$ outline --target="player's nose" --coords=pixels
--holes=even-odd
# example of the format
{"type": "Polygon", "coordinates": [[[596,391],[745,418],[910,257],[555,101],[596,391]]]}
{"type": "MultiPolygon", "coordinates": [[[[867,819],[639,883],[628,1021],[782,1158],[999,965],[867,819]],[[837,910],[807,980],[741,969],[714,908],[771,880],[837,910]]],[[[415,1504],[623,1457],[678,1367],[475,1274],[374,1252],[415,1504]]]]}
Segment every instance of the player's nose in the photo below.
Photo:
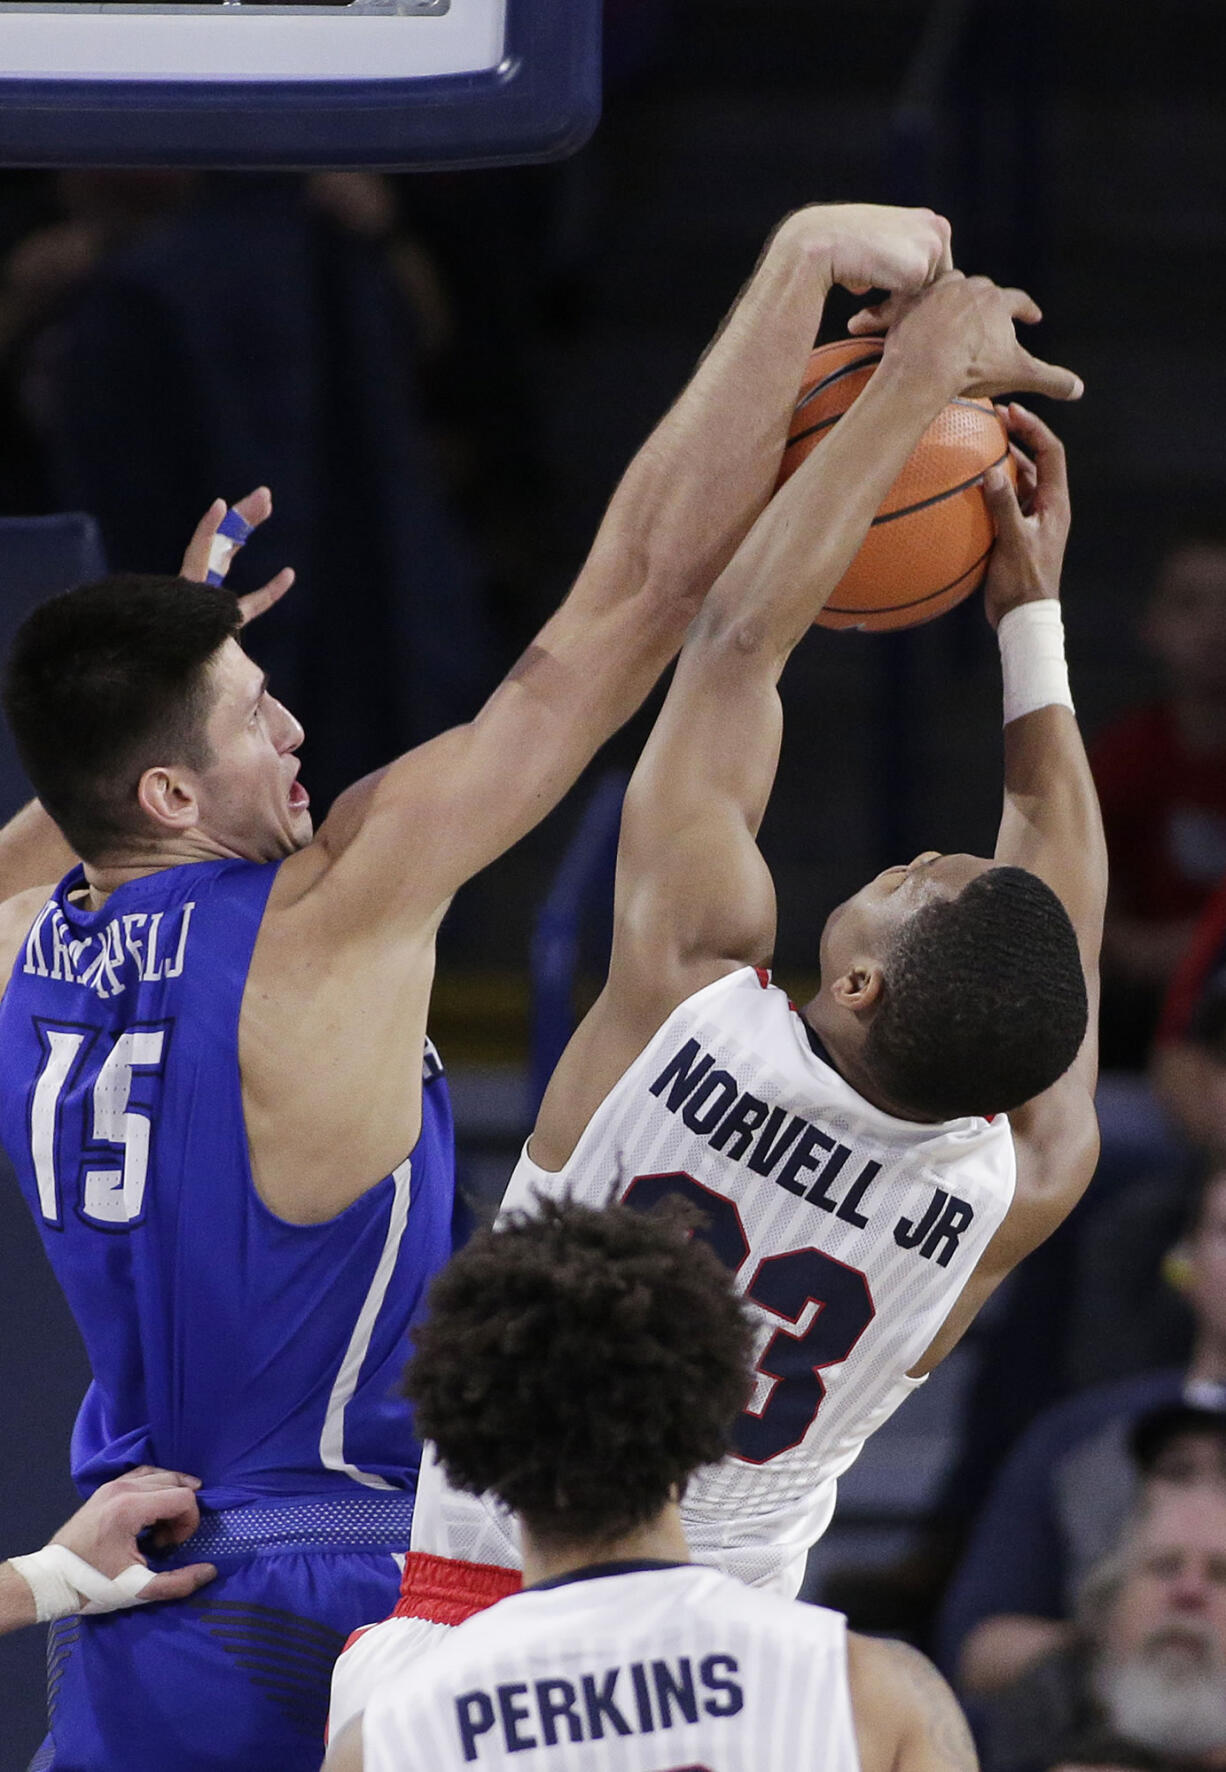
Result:
{"type": "Polygon", "coordinates": [[[280,752],[294,752],[304,743],[305,734],[304,728],[287,707],[271,697],[277,723],[276,744],[280,752]]]}

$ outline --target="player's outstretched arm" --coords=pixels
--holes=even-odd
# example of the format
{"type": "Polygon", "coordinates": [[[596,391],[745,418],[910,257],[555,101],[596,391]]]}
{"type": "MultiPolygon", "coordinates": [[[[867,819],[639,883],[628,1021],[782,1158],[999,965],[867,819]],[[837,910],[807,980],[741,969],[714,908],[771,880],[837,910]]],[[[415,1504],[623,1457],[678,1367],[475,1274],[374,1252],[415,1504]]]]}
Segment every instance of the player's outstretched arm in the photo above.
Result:
{"type": "Polygon", "coordinates": [[[978,1772],[978,1759],[970,1729],[951,1689],[926,1656],[905,1643],[850,1634],[848,1638],[848,1675],[862,1772],[978,1772]]]}
{"type": "MultiPolygon", "coordinates": [[[[996,1255],[1018,1260],[1053,1230],[1081,1196],[1096,1166],[1098,1139],[1093,1102],[1098,1066],[1099,961],[1107,893],[1107,854],[1097,796],[1077,720],[1070,706],[1046,705],[1010,716],[1044,693],[1037,674],[1049,669],[1038,652],[1032,661],[1024,652],[1013,667],[1016,684],[1006,684],[1005,794],[995,859],[1030,869],[1049,883],[1065,905],[1077,936],[1089,1006],[1087,1035],[1073,1067],[1053,1088],[1010,1116],[1019,1153],[1019,1193],[996,1255]]],[[[1064,447],[1045,423],[1016,403],[1006,413],[1012,435],[1028,452],[1016,451],[1020,477],[1016,494],[1001,472],[986,487],[999,539],[985,589],[985,607],[994,627],[1027,604],[1042,605],[1041,620],[1055,621],[1070,511],[1064,447]]]]}
{"type": "Polygon", "coordinates": [[[1073,709],[1048,697],[1067,690],[1057,618],[1061,565],[1071,518],[1063,446],[1043,422],[1014,402],[1005,415],[1012,434],[1029,453],[1014,446],[1019,478],[1016,494],[1003,472],[984,483],[999,537],[985,588],[985,609],[995,627],[1026,604],[1040,605],[1038,633],[1014,630],[1023,647],[1010,664],[1005,687],[1005,794],[995,860],[1027,868],[1044,879],[1061,898],[1076,932],[1088,999],[1088,1031],[1074,1064],[1051,1088],[1010,1114],[1017,1162],[1016,1190],[1009,1212],[921,1365],[928,1371],[946,1355],[1005,1276],[1055,1230],[1080,1199],[1094,1172],[1100,1144],[1094,1102],[1098,1060],[1099,957],[1107,890],[1107,860],[1098,800],[1073,709]]]}
{"type": "Polygon", "coordinates": [[[199,1480],[181,1473],[144,1465],[100,1487],[41,1552],[0,1564],[0,1634],[81,1611],[104,1612],[152,1602],[184,1598],[214,1578],[213,1565],[198,1563],[156,1575],[151,1574],[136,1541],[150,1531],[162,1550],[184,1543],[200,1523],[195,1494],[199,1480]]]}
{"type": "Polygon", "coordinates": [[[777,492],[718,581],[687,636],[672,686],[627,793],[619,851],[614,946],[608,986],[564,1057],[538,1117],[532,1155],[547,1168],[565,1161],[592,1110],[678,1002],[734,966],[768,962],[775,934],[775,893],[756,841],[777,765],[782,719],[777,687],[784,664],[852,560],[881,502],[925,430],[949,398],[971,385],[997,391],[1021,381],[1059,397],[1077,397],[1081,385],[1072,372],[1037,362],[1018,343],[1013,324],[1039,315],[1023,292],[949,272],[917,298],[897,308],[880,367],[829,437],[777,492]]]}
{"type": "MultiPolygon", "coordinates": [[[[773,234],[750,281],[681,396],[639,452],[622,479],[571,594],[474,720],[414,751],[343,796],[319,835],[336,894],[348,891],[357,911],[402,919],[415,909],[426,919],[464,882],[530,830],[557,803],[599,747],[638,707],[677,648],[694,613],[771,493],[785,442],[788,418],[828,291],[834,282],[918,289],[949,263],[949,227],[932,213],[851,205],[804,209],[787,218],[773,234]]],[[[292,865],[311,884],[311,863],[292,865]]]]}

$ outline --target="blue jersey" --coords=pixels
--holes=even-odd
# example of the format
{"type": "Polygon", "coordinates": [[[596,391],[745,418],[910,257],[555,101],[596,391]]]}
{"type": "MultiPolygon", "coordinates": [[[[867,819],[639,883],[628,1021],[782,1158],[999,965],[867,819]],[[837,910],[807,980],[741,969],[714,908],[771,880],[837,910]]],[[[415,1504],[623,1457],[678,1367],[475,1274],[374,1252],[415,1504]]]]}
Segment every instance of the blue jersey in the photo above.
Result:
{"type": "Polygon", "coordinates": [[[94,1379],[78,1417],[73,1442],[73,1474],[86,1490],[142,1461],[182,1469],[203,1478],[202,1502],[223,1508],[265,1497],[411,1489],[419,1457],[408,1406],[397,1394],[409,1327],[429,1279],[451,1252],[454,1144],[446,1084],[432,1048],[427,1048],[421,1139],[399,1167],[326,1224],[290,1225],[271,1213],[255,1190],[248,1155],[238,1064],[238,1023],[251,957],[277,866],[231,861],[172,867],[124,885],[95,913],[72,903],[80,869],[63,881],[32,925],[0,1005],[0,1131],[86,1344],[94,1379]]]}

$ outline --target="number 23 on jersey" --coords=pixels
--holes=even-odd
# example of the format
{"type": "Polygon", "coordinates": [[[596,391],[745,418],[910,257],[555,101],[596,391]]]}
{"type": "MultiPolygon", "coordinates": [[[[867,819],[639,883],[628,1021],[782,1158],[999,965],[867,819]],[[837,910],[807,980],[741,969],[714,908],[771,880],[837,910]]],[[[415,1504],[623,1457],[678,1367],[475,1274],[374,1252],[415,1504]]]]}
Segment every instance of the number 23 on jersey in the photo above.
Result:
{"type": "MultiPolygon", "coordinates": [[[[761,1465],[798,1445],[805,1438],[826,1393],[820,1370],[845,1361],[876,1313],[865,1275],[811,1246],[761,1258],[744,1295],[772,1315],[795,1325],[810,1302],[817,1305],[816,1315],[803,1335],[780,1329],[771,1337],[758,1362],[757,1371],[775,1381],[762,1409],[742,1412],[733,1432],[734,1454],[745,1462],[761,1465]]],[[[634,1210],[649,1211],[663,1198],[684,1198],[701,1213],[704,1224],[693,1233],[707,1243],[731,1274],[738,1274],[750,1255],[750,1245],[736,1203],[680,1171],[635,1177],[621,1201],[634,1210]]]]}

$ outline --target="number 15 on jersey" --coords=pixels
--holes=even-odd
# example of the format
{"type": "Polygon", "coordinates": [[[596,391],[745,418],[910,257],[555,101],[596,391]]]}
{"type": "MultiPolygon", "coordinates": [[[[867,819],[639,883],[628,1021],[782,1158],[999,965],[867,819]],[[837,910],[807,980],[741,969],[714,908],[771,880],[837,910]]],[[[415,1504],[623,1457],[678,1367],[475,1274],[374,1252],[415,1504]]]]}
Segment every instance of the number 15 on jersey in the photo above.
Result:
{"type": "Polygon", "coordinates": [[[64,1188],[77,1184],[76,1210],[85,1221],[101,1229],[126,1229],[141,1219],[149,1171],[154,1117],[170,1031],[168,1023],[126,1029],[114,1038],[81,1024],[63,1025],[39,1019],[34,1024],[45,1055],[31,1097],[29,1120],[31,1151],[42,1215],[49,1225],[63,1226],[64,1188]]]}

